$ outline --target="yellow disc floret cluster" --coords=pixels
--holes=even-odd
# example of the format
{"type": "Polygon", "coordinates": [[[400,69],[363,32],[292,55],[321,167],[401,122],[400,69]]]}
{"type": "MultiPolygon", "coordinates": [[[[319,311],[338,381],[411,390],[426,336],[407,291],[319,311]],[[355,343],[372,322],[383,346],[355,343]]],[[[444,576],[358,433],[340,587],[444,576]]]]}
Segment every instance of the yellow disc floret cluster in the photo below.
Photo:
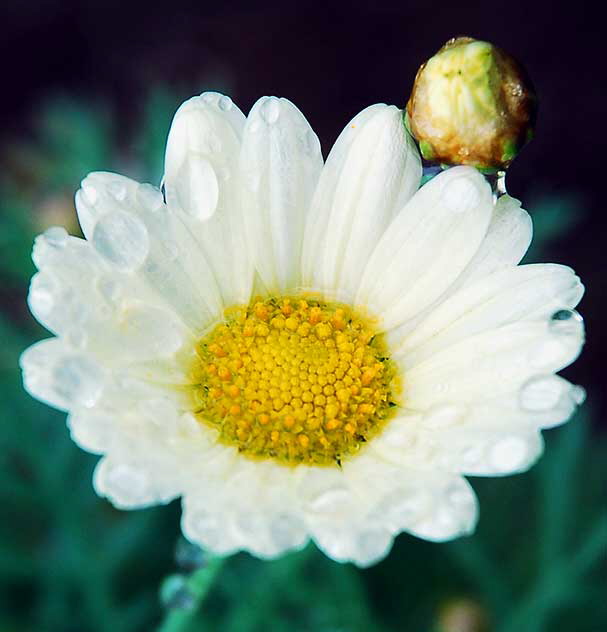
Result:
{"type": "Polygon", "coordinates": [[[254,300],[249,306],[227,309],[224,322],[218,325],[198,343],[192,370],[194,409],[199,420],[217,429],[220,442],[237,447],[242,454],[255,458],[269,458],[285,464],[334,465],[358,451],[361,445],[379,432],[389,417],[396,385],[396,372],[389,358],[381,335],[376,335],[370,322],[343,304],[291,297],[279,299],[254,300]]]}

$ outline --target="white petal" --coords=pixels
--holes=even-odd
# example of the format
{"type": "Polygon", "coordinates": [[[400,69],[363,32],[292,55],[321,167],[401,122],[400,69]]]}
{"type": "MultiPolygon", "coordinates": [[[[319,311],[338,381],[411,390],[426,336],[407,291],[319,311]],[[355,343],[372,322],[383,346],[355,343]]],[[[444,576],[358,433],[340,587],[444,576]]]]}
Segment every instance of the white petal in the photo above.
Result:
{"type": "Polygon", "coordinates": [[[171,479],[161,473],[148,469],[149,464],[145,465],[116,461],[110,457],[104,457],[99,462],[94,473],[93,483],[96,493],[100,496],[107,497],[117,507],[123,509],[141,508],[157,504],[164,504],[169,502],[180,493],[171,479]]]}
{"type": "Polygon", "coordinates": [[[221,315],[223,305],[215,276],[197,236],[180,214],[168,212],[166,206],[154,201],[150,185],[141,185],[123,176],[99,172],[90,174],[83,182],[82,192],[92,188],[95,192],[92,217],[91,233],[87,235],[97,252],[114,273],[126,279],[137,279],[145,288],[178,314],[185,324],[198,332],[221,315]]]}
{"type": "Polygon", "coordinates": [[[116,426],[114,418],[94,411],[89,412],[80,410],[76,413],[70,414],[67,420],[67,424],[70,431],[72,440],[82,448],[87,451],[98,454],[102,454],[108,451],[113,442],[120,440],[120,434],[119,430],[116,426]]]}
{"type": "MultiPolygon", "coordinates": [[[[533,423],[542,428],[549,428],[563,423],[571,417],[578,406],[584,402],[586,397],[585,391],[582,387],[574,385],[557,375],[537,375],[526,381],[521,387],[517,404],[517,412],[520,417],[522,411],[527,421],[533,423]]],[[[501,405],[501,411],[508,407],[501,405]]]]}
{"type": "Polygon", "coordinates": [[[307,225],[303,255],[304,285],[313,288],[321,288],[327,291],[334,290],[351,300],[357,288],[364,267],[373,249],[391,220],[418,187],[421,174],[420,157],[411,138],[405,129],[402,112],[394,106],[376,105],[368,108],[355,117],[346,127],[338,139],[329,156],[316,192],[307,225]]]}
{"type": "Polygon", "coordinates": [[[345,527],[336,526],[316,528],[314,534],[314,539],[319,548],[327,555],[338,562],[354,562],[357,566],[365,568],[380,561],[388,554],[393,542],[393,536],[388,529],[378,524],[365,524],[361,525],[349,525],[345,527]]]}
{"type": "Polygon", "coordinates": [[[322,160],[319,141],[301,112],[289,100],[265,97],[257,101],[250,113],[245,127],[242,146],[241,163],[245,220],[248,242],[257,272],[268,290],[275,292],[283,292],[294,289],[299,283],[299,264],[305,219],[308,213],[311,198],[322,167],[322,160]]]}
{"type": "Polygon", "coordinates": [[[543,453],[543,441],[540,433],[533,429],[507,425],[507,419],[500,417],[500,410],[494,410],[494,417],[474,421],[473,417],[469,423],[435,434],[434,439],[436,453],[435,462],[441,466],[468,475],[491,476],[502,476],[527,471],[543,453]],[[498,427],[498,422],[502,420],[502,426],[498,427]]]}
{"type": "Polygon", "coordinates": [[[366,495],[373,500],[372,509],[367,518],[371,522],[377,520],[392,534],[407,531],[429,540],[440,541],[451,539],[471,532],[476,524],[478,510],[475,495],[466,481],[458,475],[435,466],[430,462],[418,467],[411,467],[402,463],[387,463],[366,451],[348,464],[346,476],[358,493],[366,495]]]}
{"type": "Polygon", "coordinates": [[[572,323],[569,330],[555,330],[549,323],[537,322],[521,322],[477,334],[438,352],[407,371],[404,398],[409,408],[422,411],[440,403],[477,402],[484,399],[491,399],[506,393],[517,393],[522,384],[535,375],[556,372],[574,361],[580,352],[584,337],[582,323],[572,323]]]}
{"type": "Polygon", "coordinates": [[[36,343],[23,352],[20,359],[20,365],[23,372],[24,387],[34,397],[54,407],[64,410],[69,410],[75,407],[91,408],[96,404],[102,393],[107,377],[104,370],[90,355],[74,351],[57,338],[52,338],[36,343]]]}
{"type": "Polygon", "coordinates": [[[420,189],[406,205],[386,230],[365,270],[355,303],[368,308],[380,318],[380,327],[390,329],[412,318],[434,302],[455,280],[473,257],[485,235],[493,210],[490,187],[476,170],[468,167],[455,167],[440,174],[420,189]]]}
{"type": "Polygon", "coordinates": [[[485,277],[453,294],[436,308],[405,337],[398,340],[396,335],[389,335],[390,347],[395,355],[400,355],[404,366],[412,367],[431,355],[472,335],[519,321],[547,321],[554,312],[576,307],[583,294],[583,286],[570,268],[553,264],[534,264],[503,269],[485,277]]]}
{"type": "Polygon", "coordinates": [[[101,299],[96,292],[95,281],[107,271],[107,266],[88,242],[74,237],[69,237],[60,249],[50,245],[46,235],[41,235],[36,238],[33,257],[40,270],[31,280],[28,298],[29,308],[38,321],[55,334],[67,333],[83,326],[86,322],[107,315],[101,299]]]}
{"type": "Polygon", "coordinates": [[[392,543],[392,535],[379,520],[369,520],[368,513],[371,503],[353,489],[344,472],[333,468],[307,467],[299,466],[298,471],[298,480],[297,495],[309,531],[317,545],[330,557],[341,562],[351,561],[361,566],[367,566],[377,561],[386,555],[392,543]]]}
{"type": "Polygon", "coordinates": [[[450,540],[473,532],[478,519],[478,503],[475,495],[469,484],[464,478],[454,477],[446,485],[434,490],[434,503],[430,511],[409,530],[412,534],[427,540],[439,542],[450,540]]]}
{"type": "Polygon", "coordinates": [[[217,93],[207,92],[184,103],[176,112],[169,134],[166,153],[164,182],[169,210],[178,216],[196,237],[204,250],[226,303],[246,303],[249,299],[253,277],[251,264],[246,247],[243,215],[240,194],[238,166],[242,134],[246,118],[228,97],[217,93]]]}
{"type": "Polygon", "coordinates": [[[296,506],[290,490],[293,470],[270,462],[262,462],[239,458],[233,450],[223,447],[224,454],[214,459],[210,467],[201,464],[196,472],[198,480],[205,480],[205,485],[191,486],[184,495],[184,505],[183,529],[187,537],[217,553],[223,554],[241,549],[265,558],[270,558],[301,547],[307,542],[308,537],[304,524],[295,511],[296,506]]]}
{"type": "Polygon", "coordinates": [[[461,287],[504,267],[517,265],[521,261],[531,242],[533,229],[531,219],[528,213],[522,209],[518,200],[507,195],[503,195],[497,200],[487,233],[478,250],[454,286],[461,287]]]}

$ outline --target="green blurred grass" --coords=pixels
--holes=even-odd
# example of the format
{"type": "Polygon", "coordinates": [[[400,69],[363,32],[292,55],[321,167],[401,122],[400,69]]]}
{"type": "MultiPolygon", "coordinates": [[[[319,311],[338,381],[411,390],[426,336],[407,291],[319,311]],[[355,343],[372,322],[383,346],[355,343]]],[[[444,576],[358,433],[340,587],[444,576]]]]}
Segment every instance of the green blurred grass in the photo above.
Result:
{"type": "MultiPolygon", "coordinates": [[[[0,525],[0,632],[124,632],[153,630],[165,620],[164,630],[247,632],[267,631],[332,632],[410,631],[415,632],[524,632],[561,631],[598,632],[607,628],[605,565],[607,530],[604,493],[605,437],[589,436],[593,415],[592,398],[566,427],[546,432],[546,455],[529,473],[502,479],[471,479],[480,501],[481,519],[475,536],[437,546],[402,534],[387,559],[367,571],[329,561],[311,545],[304,551],[267,563],[240,553],[216,569],[212,564],[197,571],[184,562],[177,506],[122,513],[94,495],[90,480],[96,457],[83,453],[70,440],[63,415],[35,401],[23,392],[17,365],[20,351],[46,334],[25,311],[27,282],[34,269],[29,256],[34,235],[54,223],[64,223],[77,233],[71,194],[88,170],[114,169],[157,183],[160,179],[166,131],[178,97],[162,89],[150,95],[141,117],[142,125],[128,140],[121,137],[106,109],[67,99],[54,101],[44,108],[33,140],[8,147],[0,187],[0,406],[0,502],[4,512],[0,525]],[[194,610],[188,582],[211,582],[204,599],[194,610]],[[454,627],[453,612],[470,616],[465,627],[454,627]],[[163,577],[174,575],[162,591],[163,577]]],[[[537,198],[534,210],[535,240],[529,259],[538,261],[551,241],[562,235],[579,214],[574,193],[568,199],[537,198]]]]}

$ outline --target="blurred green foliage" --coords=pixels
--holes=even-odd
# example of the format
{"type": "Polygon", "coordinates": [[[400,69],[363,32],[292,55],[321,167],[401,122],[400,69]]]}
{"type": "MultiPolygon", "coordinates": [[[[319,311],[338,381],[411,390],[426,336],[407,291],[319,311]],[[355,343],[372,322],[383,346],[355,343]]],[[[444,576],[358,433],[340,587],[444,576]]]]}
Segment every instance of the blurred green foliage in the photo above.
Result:
{"type": "MultiPolygon", "coordinates": [[[[33,140],[8,147],[0,187],[0,373],[0,502],[4,512],[0,525],[0,632],[128,632],[158,629],[162,632],[287,632],[376,632],[399,631],[424,632],[596,632],[607,629],[607,602],[604,598],[607,521],[603,499],[605,439],[589,436],[592,399],[567,426],[546,433],[547,453],[529,473],[502,479],[472,479],[480,500],[481,516],[476,535],[439,546],[401,534],[388,558],[367,571],[329,561],[313,547],[268,563],[242,553],[226,560],[212,559],[180,538],[178,504],[143,511],[119,512],[95,495],[90,482],[96,458],[82,452],[70,441],[63,415],[35,401],[23,392],[17,364],[20,351],[45,334],[25,310],[27,283],[33,269],[29,256],[34,235],[54,223],[63,223],[77,232],[71,194],[87,171],[110,168],[159,182],[168,122],[179,101],[175,95],[157,89],[140,115],[143,124],[125,140],[106,110],[71,100],[54,101],[43,112],[33,140]]],[[[574,197],[565,199],[541,198],[535,202],[535,240],[531,260],[539,259],[545,246],[570,226],[578,210],[574,197]]]]}

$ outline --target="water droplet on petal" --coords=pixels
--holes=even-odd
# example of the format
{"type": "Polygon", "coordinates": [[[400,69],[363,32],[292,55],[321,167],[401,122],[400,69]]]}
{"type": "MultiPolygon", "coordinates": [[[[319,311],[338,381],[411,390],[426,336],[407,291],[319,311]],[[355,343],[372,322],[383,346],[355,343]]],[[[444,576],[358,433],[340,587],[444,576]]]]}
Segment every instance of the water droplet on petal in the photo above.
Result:
{"type": "Polygon", "coordinates": [[[578,333],[583,324],[583,319],[581,315],[574,310],[567,309],[563,309],[555,312],[551,317],[549,324],[550,330],[555,333],[565,335],[574,335],[578,333]]]}
{"type": "Polygon", "coordinates": [[[232,545],[229,538],[226,533],[226,525],[221,523],[212,515],[198,511],[193,512],[186,512],[184,523],[185,532],[188,537],[197,541],[201,542],[203,546],[220,554],[225,551],[230,549],[232,545]]]}
{"type": "Polygon", "coordinates": [[[72,438],[79,446],[88,451],[98,454],[105,453],[115,437],[114,427],[111,419],[102,415],[94,414],[88,411],[84,412],[80,411],[77,413],[73,413],[68,416],[67,423],[72,438]]]}
{"type": "Polygon", "coordinates": [[[260,106],[260,115],[265,121],[268,125],[272,125],[279,119],[281,107],[279,99],[275,97],[270,97],[260,106]]]}
{"type": "Polygon", "coordinates": [[[522,387],[519,394],[519,401],[521,408],[530,411],[545,411],[555,408],[558,404],[563,394],[566,383],[553,375],[541,375],[529,379],[522,387]]]}
{"type": "Polygon", "coordinates": [[[339,516],[342,512],[346,513],[352,504],[352,495],[346,488],[336,488],[324,491],[312,498],[308,504],[308,509],[314,513],[321,514],[326,517],[335,516],[339,516]]]}
{"type": "Polygon", "coordinates": [[[149,236],[146,228],[142,221],[134,215],[123,211],[113,211],[100,218],[94,229],[92,240],[93,245],[99,254],[117,267],[124,270],[135,270],[143,264],[149,252],[149,236]]]}
{"type": "Polygon", "coordinates": [[[377,506],[375,513],[379,519],[388,523],[396,530],[401,530],[414,522],[422,513],[427,507],[430,500],[427,492],[419,490],[415,491],[408,489],[398,489],[383,498],[377,506]]]}
{"type": "Polygon", "coordinates": [[[522,437],[508,437],[499,441],[490,449],[489,460],[494,469],[499,472],[511,472],[519,468],[524,464],[528,454],[528,448],[527,443],[522,437]]]}
{"type": "Polygon", "coordinates": [[[149,184],[145,183],[139,185],[137,189],[137,200],[146,210],[155,211],[159,210],[163,205],[163,197],[161,191],[157,188],[149,184]]]}
{"type": "Polygon", "coordinates": [[[217,97],[217,93],[213,92],[205,92],[200,95],[203,102],[207,104],[212,104],[216,101],[217,97]]]}
{"type": "Polygon", "coordinates": [[[423,423],[425,428],[437,429],[441,429],[449,427],[455,424],[461,420],[466,411],[464,407],[453,405],[445,405],[441,406],[438,406],[432,409],[425,415],[423,423]]]}
{"type": "Polygon", "coordinates": [[[455,212],[465,212],[474,208],[479,204],[480,198],[480,194],[477,188],[474,184],[468,177],[455,177],[447,180],[441,191],[441,197],[446,207],[455,212]]]}
{"type": "Polygon", "coordinates": [[[103,387],[103,374],[98,365],[88,358],[81,356],[67,356],[58,361],[52,371],[51,380],[53,390],[61,399],[72,405],[76,404],[86,407],[93,407],[101,395],[103,387]]]}
{"type": "Polygon", "coordinates": [[[48,228],[44,233],[45,239],[48,245],[58,249],[65,247],[67,243],[69,235],[66,230],[62,227],[57,226],[48,228]]]}
{"type": "Polygon", "coordinates": [[[573,385],[570,391],[570,395],[572,400],[576,405],[580,405],[584,403],[586,399],[586,391],[583,387],[578,385],[573,385]]]}
{"type": "Polygon", "coordinates": [[[28,297],[28,303],[35,316],[44,318],[50,314],[55,304],[53,295],[56,290],[55,285],[47,274],[39,273],[33,277],[30,285],[30,289],[28,297]]]}
{"type": "Polygon", "coordinates": [[[143,473],[136,468],[130,465],[122,463],[114,464],[105,460],[105,484],[112,498],[127,506],[138,503],[142,497],[146,496],[148,492],[148,481],[143,473]]]}
{"type": "Polygon", "coordinates": [[[224,95],[219,98],[218,102],[218,106],[222,111],[226,111],[226,112],[232,109],[233,105],[233,103],[230,97],[224,95]]]}
{"type": "Polygon", "coordinates": [[[250,124],[248,128],[250,132],[254,134],[259,132],[261,128],[261,124],[259,120],[255,118],[250,124]]]}

